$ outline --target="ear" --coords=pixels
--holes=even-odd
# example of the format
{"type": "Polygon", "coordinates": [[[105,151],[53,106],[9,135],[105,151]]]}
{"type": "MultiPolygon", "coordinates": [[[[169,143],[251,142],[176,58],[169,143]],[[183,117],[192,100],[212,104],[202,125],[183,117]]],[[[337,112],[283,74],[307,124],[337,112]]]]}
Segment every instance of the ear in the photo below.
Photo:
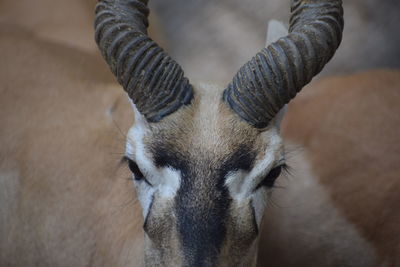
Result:
{"type": "Polygon", "coordinates": [[[144,116],[140,113],[135,105],[127,94],[128,99],[130,103],[134,113],[134,120],[133,124],[130,128],[126,136],[127,137],[125,150],[127,155],[134,155],[136,150],[135,141],[141,139],[146,131],[149,129],[149,125],[144,116]]]}
{"type": "MultiPolygon", "coordinates": [[[[131,104],[134,114],[134,121],[127,135],[128,139],[130,138],[141,139],[146,133],[146,132],[150,131],[150,125],[145,116],[140,113],[136,106],[133,102],[129,97],[127,94],[127,96],[131,104]]],[[[129,155],[129,152],[133,152],[133,148],[129,146],[135,142],[131,142],[128,140],[126,149],[129,155]]]]}
{"type": "Polygon", "coordinates": [[[287,103],[276,115],[274,119],[272,120],[275,125],[278,129],[279,131],[280,129],[281,123],[287,111],[287,105],[288,107],[287,103]]]}
{"type": "Polygon", "coordinates": [[[266,43],[265,47],[269,46],[272,43],[278,40],[283,37],[284,37],[288,34],[288,30],[284,25],[282,22],[275,20],[270,20],[268,24],[267,35],[266,39],[266,43]]]}
{"type": "Polygon", "coordinates": [[[134,125],[139,125],[143,127],[148,128],[149,126],[149,124],[146,119],[139,111],[136,106],[133,102],[131,98],[127,95],[128,98],[134,113],[134,125]]]}

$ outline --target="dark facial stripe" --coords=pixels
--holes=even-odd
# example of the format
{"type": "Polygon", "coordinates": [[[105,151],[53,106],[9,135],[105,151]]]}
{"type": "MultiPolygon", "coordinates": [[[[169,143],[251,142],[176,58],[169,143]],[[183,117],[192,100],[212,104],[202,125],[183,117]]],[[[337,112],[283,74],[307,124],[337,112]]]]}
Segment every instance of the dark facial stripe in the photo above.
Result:
{"type": "MultiPolygon", "coordinates": [[[[199,163],[195,164],[197,161],[203,160],[200,156],[196,159],[191,159],[185,155],[183,151],[173,151],[173,149],[165,147],[161,144],[162,145],[155,145],[151,151],[151,155],[152,153],[154,158],[154,163],[157,167],[161,167],[170,166],[178,170],[184,170],[188,172],[190,166],[193,171],[193,167],[190,165],[200,165],[199,163]]],[[[253,167],[256,155],[256,153],[252,150],[246,146],[242,145],[227,159],[224,160],[215,166],[216,164],[206,165],[218,170],[220,176],[224,176],[231,171],[239,170],[239,169],[243,170],[248,171],[253,167]]],[[[201,168],[205,166],[197,166],[201,168]]]]}
{"type": "Polygon", "coordinates": [[[181,171],[181,185],[177,193],[175,200],[177,223],[177,228],[180,238],[184,256],[184,266],[216,266],[220,250],[225,239],[227,229],[226,224],[231,200],[228,190],[225,186],[225,177],[228,172],[239,169],[249,170],[253,164],[255,158],[254,154],[250,150],[243,147],[241,148],[225,162],[213,163],[207,155],[199,156],[196,160],[192,160],[181,153],[177,152],[172,152],[168,149],[162,149],[162,146],[158,146],[153,151],[156,166],[170,166],[181,171]]]}
{"type": "Polygon", "coordinates": [[[220,175],[225,176],[231,171],[240,170],[248,171],[252,169],[256,157],[256,153],[245,145],[242,145],[227,159],[221,165],[219,172],[220,172],[220,175]]]}
{"type": "Polygon", "coordinates": [[[218,177],[195,177],[198,179],[208,180],[209,184],[200,189],[195,187],[195,183],[190,181],[194,176],[187,172],[182,180],[181,188],[178,191],[176,201],[178,224],[178,230],[181,236],[182,245],[185,256],[185,265],[190,266],[215,266],[226,234],[226,219],[231,200],[226,188],[223,185],[223,179],[214,179],[218,177]]]}

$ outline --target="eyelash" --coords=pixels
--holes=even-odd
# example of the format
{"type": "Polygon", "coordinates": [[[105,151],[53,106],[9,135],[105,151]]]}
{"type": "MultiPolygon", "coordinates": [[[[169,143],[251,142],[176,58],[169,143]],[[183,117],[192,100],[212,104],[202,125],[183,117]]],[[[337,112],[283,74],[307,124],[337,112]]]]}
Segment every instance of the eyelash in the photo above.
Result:
{"type": "Polygon", "coordinates": [[[276,180],[281,174],[283,170],[284,171],[288,169],[288,167],[286,164],[282,164],[270,170],[270,171],[257,186],[255,190],[257,190],[262,187],[273,188],[276,180]]]}
{"type": "Polygon", "coordinates": [[[148,181],[140,170],[136,162],[132,160],[126,156],[124,156],[122,160],[127,163],[130,170],[133,174],[136,181],[144,181],[149,185],[151,186],[151,183],[148,181]]]}

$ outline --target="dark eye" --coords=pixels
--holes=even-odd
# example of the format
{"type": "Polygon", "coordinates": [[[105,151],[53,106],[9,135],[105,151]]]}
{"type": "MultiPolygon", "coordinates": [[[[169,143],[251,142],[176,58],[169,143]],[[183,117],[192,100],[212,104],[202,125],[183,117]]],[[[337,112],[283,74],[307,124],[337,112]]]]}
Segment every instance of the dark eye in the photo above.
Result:
{"type": "Polygon", "coordinates": [[[272,188],[274,185],[275,181],[279,176],[281,173],[283,167],[282,165],[272,169],[265,177],[257,187],[256,189],[260,189],[259,188],[264,186],[265,187],[272,188]]]}
{"type": "Polygon", "coordinates": [[[130,170],[134,175],[135,180],[139,180],[137,181],[144,179],[144,176],[140,170],[138,166],[134,161],[127,157],[124,157],[124,160],[129,163],[128,164],[130,170]]]}

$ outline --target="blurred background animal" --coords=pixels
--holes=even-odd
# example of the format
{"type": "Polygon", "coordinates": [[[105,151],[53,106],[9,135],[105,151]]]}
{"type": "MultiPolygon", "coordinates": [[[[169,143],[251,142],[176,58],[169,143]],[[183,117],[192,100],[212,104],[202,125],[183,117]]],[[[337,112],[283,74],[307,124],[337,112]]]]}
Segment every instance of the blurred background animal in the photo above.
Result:
{"type": "MultiPolygon", "coordinates": [[[[118,164],[124,150],[124,136],[130,124],[132,115],[126,98],[101,59],[93,40],[93,12],[96,1],[5,1],[0,2],[1,25],[0,44],[3,53],[1,66],[0,153],[0,266],[138,266],[142,259],[142,218],[127,166],[118,164]]],[[[399,72],[395,70],[380,70],[348,75],[366,69],[399,67],[399,37],[397,33],[399,4],[394,1],[348,1],[344,3],[346,27],[341,48],[321,76],[344,75],[311,83],[290,105],[281,129],[288,146],[288,162],[293,175],[279,178],[272,195],[273,204],[267,208],[259,255],[259,266],[396,266],[400,265],[399,216],[399,134],[399,72]]],[[[188,76],[198,80],[217,80],[226,84],[241,65],[264,45],[266,22],[271,18],[287,21],[289,5],[287,1],[173,1],[152,1],[153,9],[158,16],[151,25],[159,25],[149,32],[184,68],[188,76]]]]}

